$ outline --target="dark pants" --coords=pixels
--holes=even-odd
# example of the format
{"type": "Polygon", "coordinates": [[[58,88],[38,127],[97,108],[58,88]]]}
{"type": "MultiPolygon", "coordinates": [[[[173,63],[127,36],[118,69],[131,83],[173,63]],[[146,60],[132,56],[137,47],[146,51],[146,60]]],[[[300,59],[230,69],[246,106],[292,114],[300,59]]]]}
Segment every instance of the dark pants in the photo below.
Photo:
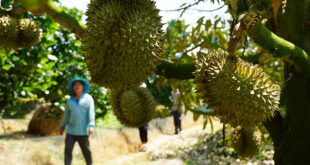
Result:
{"type": "Polygon", "coordinates": [[[148,139],[147,136],[147,132],[148,124],[145,125],[141,127],[139,127],[139,132],[140,138],[143,144],[146,143],[147,143],[148,139]]]}
{"type": "Polygon", "coordinates": [[[176,134],[180,133],[178,132],[182,130],[181,125],[181,113],[178,111],[172,111],[172,113],[174,120],[175,130],[175,134],[176,134]]]}
{"type": "Polygon", "coordinates": [[[72,153],[74,145],[76,141],[78,142],[81,149],[84,157],[86,161],[87,165],[92,165],[91,150],[90,151],[88,136],[78,136],[67,134],[66,133],[65,144],[65,165],[71,165],[72,159],[72,153]]]}

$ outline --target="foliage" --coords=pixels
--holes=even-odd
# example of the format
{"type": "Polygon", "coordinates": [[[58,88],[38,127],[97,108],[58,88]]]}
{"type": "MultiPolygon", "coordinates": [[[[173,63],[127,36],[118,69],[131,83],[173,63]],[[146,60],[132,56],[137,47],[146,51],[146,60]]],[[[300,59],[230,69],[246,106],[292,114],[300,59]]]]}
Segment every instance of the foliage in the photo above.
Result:
{"type": "MultiPolygon", "coordinates": [[[[42,101],[50,104],[52,108],[64,110],[66,97],[68,98],[67,84],[70,79],[77,76],[90,78],[89,77],[86,64],[84,63],[80,48],[81,43],[67,30],[45,16],[35,17],[27,13],[22,16],[28,18],[30,18],[38,23],[43,30],[42,42],[36,46],[28,49],[22,49],[11,51],[4,51],[0,50],[0,83],[0,109],[2,109],[3,117],[22,117],[25,113],[22,108],[23,103],[31,100],[42,101]]],[[[96,117],[103,117],[108,109],[109,107],[107,100],[106,93],[103,89],[96,85],[92,85],[90,93],[94,98],[96,106],[96,117]]],[[[70,10],[63,8],[72,15],[77,15],[76,18],[80,20],[82,16],[82,13],[76,9],[70,9],[70,10]]]]}

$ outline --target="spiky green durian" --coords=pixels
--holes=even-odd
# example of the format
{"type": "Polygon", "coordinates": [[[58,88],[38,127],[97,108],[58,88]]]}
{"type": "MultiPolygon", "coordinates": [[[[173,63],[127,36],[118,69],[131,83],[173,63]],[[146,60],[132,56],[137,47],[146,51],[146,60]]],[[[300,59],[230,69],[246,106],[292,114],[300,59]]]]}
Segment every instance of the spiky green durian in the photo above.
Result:
{"type": "Polygon", "coordinates": [[[200,60],[196,66],[195,79],[196,88],[200,95],[213,111],[215,116],[217,116],[223,123],[227,123],[235,127],[241,125],[244,127],[254,125],[267,119],[273,116],[274,112],[278,109],[280,91],[280,87],[269,80],[267,76],[259,66],[244,61],[224,51],[214,51],[199,59],[200,60]]]}
{"type": "Polygon", "coordinates": [[[37,44],[41,41],[42,35],[42,30],[36,22],[32,20],[25,18],[23,19],[18,20],[19,25],[18,38],[17,42],[18,42],[19,47],[28,48],[33,46],[37,44]]]}
{"type": "Polygon", "coordinates": [[[248,158],[255,156],[258,151],[259,151],[261,144],[261,134],[257,129],[256,131],[255,127],[245,129],[240,127],[238,127],[234,129],[231,134],[231,144],[234,149],[241,157],[248,158]]]}
{"type": "Polygon", "coordinates": [[[114,89],[125,89],[135,87],[146,81],[149,76],[154,73],[159,62],[158,57],[161,51],[161,44],[162,28],[161,17],[158,15],[159,11],[155,6],[155,2],[148,0],[137,0],[133,1],[125,0],[92,0],[88,7],[87,14],[87,28],[86,32],[83,36],[82,43],[82,48],[85,59],[92,77],[92,81],[107,88],[114,89]]]}
{"type": "Polygon", "coordinates": [[[2,16],[0,19],[0,49],[5,50],[10,50],[17,49],[18,47],[16,41],[17,41],[18,31],[18,24],[17,19],[14,18],[9,16],[2,16]]]}
{"type": "Polygon", "coordinates": [[[111,91],[111,94],[109,98],[112,108],[113,111],[119,121],[124,125],[130,127],[138,127],[142,126],[146,124],[152,119],[154,118],[156,114],[155,109],[156,103],[154,98],[152,94],[145,88],[138,87],[130,90],[124,90],[126,91],[119,90],[115,90],[111,91]]]}

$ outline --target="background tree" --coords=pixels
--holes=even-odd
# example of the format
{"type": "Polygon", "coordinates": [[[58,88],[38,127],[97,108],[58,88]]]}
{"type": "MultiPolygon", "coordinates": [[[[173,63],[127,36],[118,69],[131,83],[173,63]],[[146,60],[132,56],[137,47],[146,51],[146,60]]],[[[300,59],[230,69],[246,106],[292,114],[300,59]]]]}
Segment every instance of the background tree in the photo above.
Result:
{"type": "MultiPolygon", "coordinates": [[[[42,41],[36,46],[29,48],[23,48],[16,50],[8,51],[0,50],[1,63],[0,68],[0,102],[1,117],[7,118],[18,117],[22,117],[32,109],[26,106],[38,102],[47,103],[49,108],[49,113],[46,114],[46,118],[52,118],[58,122],[62,119],[60,117],[65,108],[65,97],[69,95],[67,88],[67,84],[70,79],[77,76],[90,78],[87,71],[87,67],[81,55],[80,43],[71,32],[56,23],[46,16],[36,17],[29,13],[23,13],[17,17],[21,18],[29,18],[37,22],[43,30],[42,41]]],[[[91,84],[92,87],[90,92],[94,97],[96,104],[96,118],[102,118],[110,107],[107,101],[106,90],[94,84],[91,84]]],[[[82,13],[76,9],[67,9],[63,7],[62,9],[71,14],[79,21],[82,17],[82,13]]],[[[12,1],[2,1],[3,8],[7,8],[15,2],[12,1]]]]}

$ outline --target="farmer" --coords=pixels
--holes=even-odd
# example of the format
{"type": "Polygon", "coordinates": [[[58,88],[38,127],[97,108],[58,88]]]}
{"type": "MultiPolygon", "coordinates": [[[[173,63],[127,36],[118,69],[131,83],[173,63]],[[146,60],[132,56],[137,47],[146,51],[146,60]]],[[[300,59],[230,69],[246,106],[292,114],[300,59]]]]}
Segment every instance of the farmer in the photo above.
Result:
{"type": "Polygon", "coordinates": [[[72,161],[72,153],[74,145],[77,140],[81,149],[84,157],[86,161],[87,165],[92,165],[92,159],[90,147],[88,138],[94,131],[95,118],[94,107],[94,102],[92,97],[87,93],[90,88],[89,84],[87,80],[83,78],[74,78],[69,82],[68,87],[71,97],[67,102],[64,116],[61,128],[60,129],[60,134],[63,135],[66,125],[67,127],[65,142],[65,165],[70,165],[72,161]]]}
{"type": "Polygon", "coordinates": [[[147,150],[146,145],[147,141],[148,143],[148,138],[147,134],[148,124],[144,124],[146,125],[139,127],[139,133],[142,144],[139,149],[140,152],[145,152],[147,150]]]}
{"type": "Polygon", "coordinates": [[[173,106],[172,107],[172,114],[174,119],[175,133],[176,134],[177,134],[182,131],[181,124],[181,115],[183,112],[184,106],[180,103],[181,102],[176,100],[180,97],[180,93],[178,88],[172,87],[172,93],[171,102],[173,106]]]}

